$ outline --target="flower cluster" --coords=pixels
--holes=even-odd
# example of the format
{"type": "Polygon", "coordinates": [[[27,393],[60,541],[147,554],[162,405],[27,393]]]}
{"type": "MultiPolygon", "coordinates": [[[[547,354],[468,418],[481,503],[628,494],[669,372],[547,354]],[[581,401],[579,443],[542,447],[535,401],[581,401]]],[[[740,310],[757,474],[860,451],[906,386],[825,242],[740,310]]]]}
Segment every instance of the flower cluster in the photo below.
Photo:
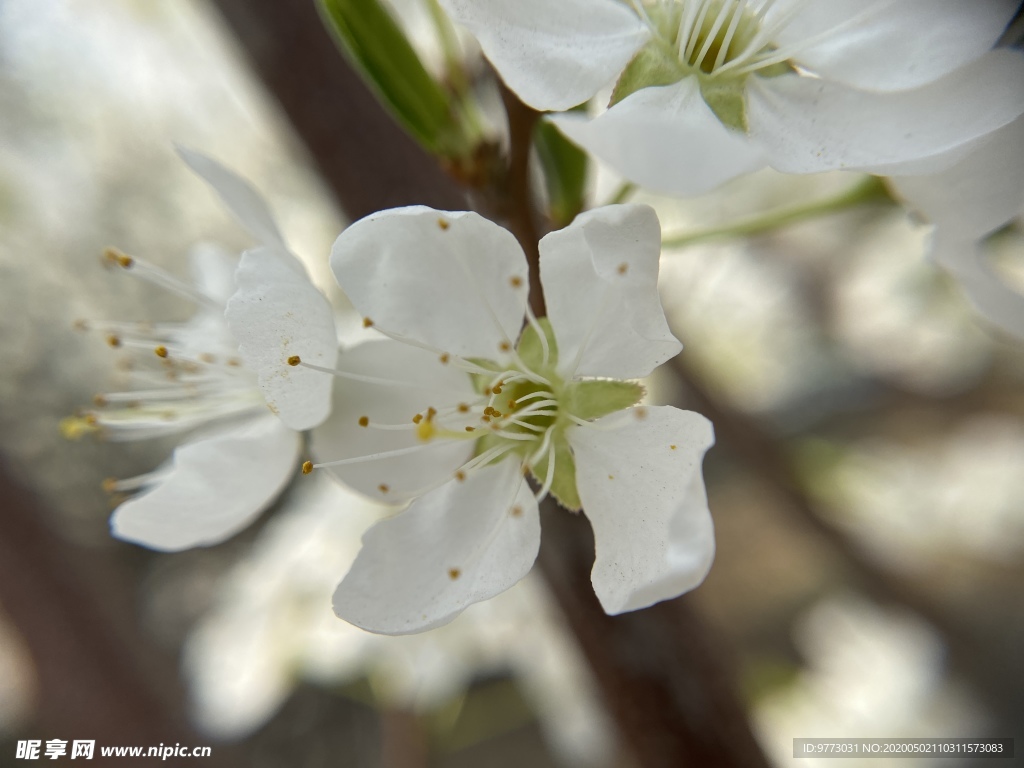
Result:
{"type": "Polygon", "coordinates": [[[681,195],[701,194],[732,178],[768,165],[791,174],[850,168],[885,174],[922,174],[943,170],[973,147],[974,142],[1024,113],[1024,56],[1020,51],[991,50],[1017,9],[1015,0],[906,0],[896,3],[884,0],[558,0],[440,0],[449,13],[472,32],[508,86],[528,104],[540,110],[563,111],[588,100],[614,82],[609,108],[593,120],[573,112],[551,118],[566,135],[629,179],[654,190],[681,195]]]}

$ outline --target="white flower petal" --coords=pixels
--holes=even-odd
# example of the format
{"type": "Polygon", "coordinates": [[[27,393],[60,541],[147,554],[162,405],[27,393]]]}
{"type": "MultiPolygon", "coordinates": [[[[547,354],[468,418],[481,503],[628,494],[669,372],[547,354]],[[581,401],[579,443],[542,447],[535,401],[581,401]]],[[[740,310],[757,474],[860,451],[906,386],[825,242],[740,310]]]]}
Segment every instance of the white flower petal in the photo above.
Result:
{"type": "Polygon", "coordinates": [[[898,174],[900,163],[914,162],[914,173],[937,171],[952,164],[956,156],[946,154],[1006,124],[1024,112],[1024,53],[999,49],[939,80],[912,91],[893,93],[869,93],[819,79],[789,75],[769,78],[751,77],[748,81],[747,116],[751,138],[764,148],[773,167],[783,172],[806,173],[835,169],[856,169],[898,174]]]}
{"type": "Polygon", "coordinates": [[[765,159],[761,150],[743,135],[725,127],[701,98],[697,77],[688,77],[670,86],[642,88],[594,119],[571,113],[550,118],[566,136],[628,179],[651,190],[671,195],[692,196],[708,192],[728,180],[764,167],[765,159]]]}
{"type": "Polygon", "coordinates": [[[608,0],[441,0],[442,5],[454,19],[467,27],[479,41],[485,53],[509,87],[527,104],[539,110],[564,110],[584,102],[615,78],[650,37],[650,30],[626,4],[608,0]]]}
{"type": "Polygon", "coordinates": [[[411,418],[433,406],[438,412],[436,424],[461,433],[467,423],[456,407],[461,403],[471,403],[480,398],[473,389],[468,375],[450,365],[443,365],[435,354],[388,339],[367,342],[345,351],[338,362],[337,369],[385,380],[407,382],[410,386],[392,386],[346,379],[337,381],[332,415],[312,433],[311,450],[315,459],[324,462],[379,453],[422,445],[422,451],[361,463],[330,467],[329,471],[352,488],[379,500],[396,503],[405,501],[449,477],[471,457],[474,449],[474,440],[452,440],[438,437],[424,444],[418,438],[411,418]],[[371,424],[406,426],[410,429],[384,430],[360,426],[359,419],[366,416],[371,424]]]}
{"type": "Polygon", "coordinates": [[[457,355],[493,359],[518,337],[527,301],[527,263],[521,248],[511,233],[473,212],[445,212],[419,206],[377,212],[347,227],[332,247],[331,265],[337,281],[356,308],[378,328],[457,355]]]}
{"type": "Polygon", "coordinates": [[[339,617],[369,631],[384,634],[409,634],[446,624],[471,604],[493,597],[515,584],[530,570],[536,558],[540,539],[539,513],[533,494],[524,480],[517,461],[507,460],[470,474],[464,482],[453,481],[420,498],[405,511],[372,527],[364,536],[362,550],[334,595],[334,608],[339,617]]]}
{"type": "Polygon", "coordinates": [[[178,446],[173,455],[170,474],[151,489],[120,505],[110,518],[112,533],[116,537],[162,551],[177,551],[193,547],[217,544],[249,525],[277,496],[294,475],[300,447],[300,437],[269,413],[237,423],[178,446]]]}
{"type": "Polygon", "coordinates": [[[714,556],[714,537],[701,468],[702,457],[714,441],[712,426],[702,415],[669,407],[639,407],[599,419],[590,427],[574,427],[566,433],[575,454],[577,483],[584,510],[595,531],[596,555],[592,576],[595,591],[606,613],[614,614],[642,608],[693,589],[705,578],[714,556]]]}
{"type": "Polygon", "coordinates": [[[1013,218],[1024,213],[1024,118],[1019,118],[997,131],[976,150],[945,171],[932,175],[895,177],[890,180],[902,198],[954,238],[977,239],[997,229],[1013,218]]]}
{"type": "Polygon", "coordinates": [[[917,87],[937,79],[976,59],[993,47],[1013,16],[1019,3],[1015,0],[838,0],[817,0],[811,2],[791,1],[776,4],[766,18],[768,24],[798,2],[799,10],[774,38],[781,47],[800,46],[795,60],[821,77],[868,90],[899,90],[917,87]],[[813,45],[804,44],[813,38],[813,45]]]}
{"type": "Polygon", "coordinates": [[[310,429],[324,420],[330,411],[333,380],[331,376],[308,369],[290,366],[287,361],[290,356],[297,355],[302,361],[324,367],[334,368],[338,347],[332,307],[303,271],[294,268],[298,263],[292,255],[278,247],[263,247],[244,253],[236,274],[237,290],[228,303],[226,317],[247,367],[258,374],[260,387],[268,404],[287,426],[297,430],[310,429]]]}
{"type": "Polygon", "coordinates": [[[991,323],[1024,339],[1024,296],[1003,282],[984,261],[984,253],[975,239],[962,239],[947,235],[940,226],[934,234],[931,249],[931,257],[955,277],[968,300],[978,313],[991,323]]]}
{"type": "Polygon", "coordinates": [[[198,291],[220,305],[225,304],[235,290],[235,272],[239,263],[238,255],[227,251],[219,246],[211,243],[200,243],[190,249],[189,256],[193,283],[198,291]]]}
{"type": "Polygon", "coordinates": [[[656,213],[647,205],[620,205],[601,208],[581,214],[565,229],[548,234],[540,242],[541,279],[550,321],[558,343],[560,372],[569,377],[576,375],[625,379],[645,377],[656,367],[680,352],[682,346],[669,330],[658,294],[657,283],[662,234],[656,213]]]}
{"type": "Polygon", "coordinates": [[[280,233],[265,201],[250,183],[214,160],[200,153],[178,146],[176,150],[181,158],[212,187],[243,228],[259,242],[264,245],[275,245],[285,247],[280,233]]]}

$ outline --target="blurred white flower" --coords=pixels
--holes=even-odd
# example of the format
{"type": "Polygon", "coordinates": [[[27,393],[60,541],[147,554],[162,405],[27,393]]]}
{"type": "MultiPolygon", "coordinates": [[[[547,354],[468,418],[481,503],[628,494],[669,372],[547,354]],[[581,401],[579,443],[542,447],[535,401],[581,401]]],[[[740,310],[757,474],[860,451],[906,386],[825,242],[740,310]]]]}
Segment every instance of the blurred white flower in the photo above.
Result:
{"type": "Polygon", "coordinates": [[[105,439],[125,441],[188,433],[170,460],[153,472],[107,483],[110,492],[133,493],[111,516],[112,535],[153,548],[170,551],[218,543],[245,527],[269,505],[293,476],[301,444],[298,432],[322,422],[330,410],[330,381],[287,366],[278,350],[296,353],[332,366],[338,353],[332,310],[325,297],[310,282],[301,264],[288,252],[264,202],[248,183],[208,158],[186,150],[179,150],[184,160],[215,189],[240,222],[263,245],[243,255],[240,263],[212,248],[197,249],[193,255],[194,283],[185,282],[141,260],[110,249],[106,258],[114,266],[195,302],[198,312],[185,323],[85,322],[82,327],[106,333],[109,344],[128,353],[129,389],[97,396],[95,409],[64,421],[62,427],[70,438],[90,431],[105,439]]]}
{"type": "Polygon", "coordinates": [[[516,0],[440,0],[447,11],[473,33],[506,83],[529,105],[541,110],[566,110],[589,99],[615,81],[610,108],[594,119],[571,113],[551,118],[566,135],[635,183],[674,195],[698,195],[729,179],[767,165],[790,174],[850,168],[881,173],[927,173],[946,167],[974,141],[1024,113],[1024,53],[991,49],[1016,11],[1016,0],[864,0],[629,0],[516,0]]]}
{"type": "Polygon", "coordinates": [[[588,671],[561,624],[542,584],[529,577],[494,600],[470,607],[460,618],[435,632],[399,637],[372,635],[337,619],[325,608],[336,585],[338,573],[348,567],[357,554],[360,534],[386,511],[320,474],[297,486],[245,558],[221,584],[217,605],[200,623],[187,642],[184,659],[196,725],[204,731],[223,738],[242,738],[271,718],[300,680],[331,687],[367,678],[379,707],[428,713],[456,703],[475,679],[510,674],[533,706],[553,746],[576,762],[595,764],[611,753],[614,735],[602,710],[597,705],[588,671]]]}
{"type": "Polygon", "coordinates": [[[893,178],[891,183],[911,207],[919,211],[934,225],[929,258],[956,277],[967,297],[980,314],[995,325],[1024,338],[1024,295],[999,274],[990,261],[991,251],[980,242],[1011,221],[1024,216],[1024,118],[1019,118],[997,131],[977,149],[943,172],[926,176],[893,178]]]}
{"type": "Polygon", "coordinates": [[[348,380],[330,420],[314,433],[313,451],[348,485],[383,500],[417,499],[408,509],[367,532],[362,551],[335,595],[335,611],[346,620],[373,631],[392,634],[420,631],[445,624],[472,603],[493,597],[521,579],[535,563],[540,535],[538,500],[550,492],[568,509],[584,509],[594,528],[598,548],[592,581],[602,605],[610,614],[641,608],[694,588],[705,577],[713,556],[713,532],[701,472],[701,457],[714,441],[710,424],[700,415],[668,407],[635,407],[643,388],[619,379],[643,377],[681,349],[669,330],[656,292],[661,228],[648,206],[613,206],[582,214],[573,224],[540,240],[540,273],[549,316],[537,321],[527,307],[527,260],[512,234],[475,214],[440,212],[419,206],[374,214],[348,227],[335,244],[331,264],[340,285],[369,324],[389,337],[348,351],[337,374],[348,380]],[[524,479],[528,472],[542,485],[536,498],[524,479]]]}
{"type": "MultiPolygon", "coordinates": [[[[808,665],[791,687],[774,694],[757,704],[753,720],[764,746],[777,765],[792,765],[793,737],[878,738],[916,738],[927,735],[977,733],[984,727],[984,717],[970,697],[946,680],[943,667],[944,648],[934,630],[911,614],[883,610],[861,598],[845,597],[822,601],[803,616],[796,629],[796,644],[808,665]]],[[[874,768],[905,766],[906,758],[888,758],[876,755],[867,760],[849,756],[841,762],[844,766],[874,768]]],[[[913,763],[921,766],[960,765],[963,761],[945,756],[938,759],[920,755],[913,763]]],[[[834,758],[802,757],[799,763],[811,766],[833,766],[834,758]]]]}
{"type": "Polygon", "coordinates": [[[1024,477],[1019,470],[1024,462],[1024,424],[991,414],[973,419],[939,441],[931,440],[920,446],[906,446],[890,440],[873,439],[861,442],[836,465],[828,481],[850,530],[895,567],[917,569],[958,556],[971,555],[987,560],[1014,561],[1024,550],[1024,513],[1019,500],[1024,497],[1024,477]]]}

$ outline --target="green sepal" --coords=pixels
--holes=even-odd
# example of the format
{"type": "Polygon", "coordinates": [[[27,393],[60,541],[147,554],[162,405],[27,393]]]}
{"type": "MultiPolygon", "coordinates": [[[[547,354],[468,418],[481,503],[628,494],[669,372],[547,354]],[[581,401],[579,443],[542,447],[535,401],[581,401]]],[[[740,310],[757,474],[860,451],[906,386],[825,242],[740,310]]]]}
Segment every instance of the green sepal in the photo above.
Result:
{"type": "Polygon", "coordinates": [[[644,387],[636,382],[613,380],[585,380],[570,384],[563,395],[565,411],[580,419],[593,420],[630,407],[638,403],[645,393],[644,387]]]}
{"type": "MultiPolygon", "coordinates": [[[[583,507],[577,491],[575,464],[573,453],[563,430],[559,430],[553,438],[552,448],[555,452],[555,469],[553,481],[550,488],[550,494],[564,507],[572,511],[578,511],[583,507]]],[[[540,485],[544,484],[547,477],[548,462],[546,457],[539,461],[531,470],[531,474],[540,485]]]]}
{"type": "Polygon", "coordinates": [[[318,0],[322,18],[343,51],[353,62],[366,80],[403,126],[430,152],[448,157],[463,156],[470,150],[448,94],[428,73],[401,28],[380,0],[318,0]]]}
{"type": "Polygon", "coordinates": [[[705,102],[723,124],[730,128],[745,133],[747,129],[745,89],[743,80],[725,80],[718,82],[700,78],[700,84],[701,94],[705,102]]]}
{"type": "Polygon", "coordinates": [[[680,63],[674,53],[665,49],[663,41],[656,40],[649,43],[637,53],[624,70],[616,83],[608,106],[611,107],[642,88],[648,87],[669,85],[677,82],[687,75],[687,71],[680,63]]]}
{"type": "Polygon", "coordinates": [[[517,352],[520,358],[529,370],[542,373],[553,370],[557,366],[558,356],[557,343],[550,322],[546,317],[538,318],[537,323],[543,330],[549,348],[547,365],[544,365],[544,354],[540,336],[537,332],[533,323],[528,323],[522,333],[517,346],[517,352]]]}
{"type": "Polygon", "coordinates": [[[549,206],[549,215],[556,228],[566,227],[583,210],[587,176],[588,154],[571,142],[551,122],[539,121],[535,134],[535,144],[544,174],[549,206]]]}

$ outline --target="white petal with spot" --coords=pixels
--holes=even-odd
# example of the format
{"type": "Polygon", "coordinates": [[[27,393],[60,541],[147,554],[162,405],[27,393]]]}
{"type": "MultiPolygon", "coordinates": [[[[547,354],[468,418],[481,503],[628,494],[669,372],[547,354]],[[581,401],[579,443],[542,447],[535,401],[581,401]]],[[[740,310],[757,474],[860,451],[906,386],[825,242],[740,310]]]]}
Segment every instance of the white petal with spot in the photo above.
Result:
{"type": "Polygon", "coordinates": [[[453,481],[415,501],[408,509],[375,525],[364,536],[361,552],[334,595],[334,610],[341,618],[367,630],[383,634],[405,634],[426,630],[448,623],[471,604],[491,598],[517,583],[532,567],[539,548],[540,528],[537,504],[515,460],[506,460],[471,474],[464,482],[453,481]]]}
{"type": "Polygon", "coordinates": [[[267,402],[288,426],[297,430],[310,429],[324,420],[330,411],[333,378],[329,375],[288,364],[287,359],[296,354],[302,361],[324,367],[333,368],[337,357],[338,346],[332,308],[325,296],[314,286],[304,271],[296,271],[292,266],[297,263],[293,256],[279,247],[263,247],[244,253],[236,274],[237,290],[228,303],[226,317],[247,367],[258,374],[260,387],[267,402]]]}
{"type": "Polygon", "coordinates": [[[347,350],[338,362],[337,368],[379,381],[337,380],[332,415],[312,433],[311,448],[315,460],[325,462],[421,446],[421,451],[360,463],[329,467],[329,471],[346,484],[367,495],[385,502],[402,502],[452,477],[454,472],[473,455],[474,439],[448,440],[438,436],[426,444],[418,438],[412,418],[432,407],[439,411],[435,424],[467,439],[464,427],[473,420],[457,411],[459,403],[471,403],[478,399],[467,374],[441,362],[436,354],[390,340],[374,340],[347,350]],[[359,419],[365,416],[371,423],[406,427],[398,430],[384,430],[360,426],[359,419]],[[382,381],[397,382],[389,386],[382,381]]]}
{"type": "Polygon", "coordinates": [[[1015,0],[815,0],[811,2],[789,0],[774,5],[766,18],[768,25],[785,14],[796,4],[799,9],[773,39],[781,47],[795,46],[794,60],[821,77],[863,89],[888,91],[914,88],[935,80],[978,58],[994,46],[1020,4],[1015,0]]]}
{"type": "Polygon", "coordinates": [[[262,244],[284,246],[283,239],[263,198],[250,183],[214,160],[198,152],[180,146],[176,148],[179,155],[191,168],[211,186],[244,229],[262,244]]]}
{"type": "Polygon", "coordinates": [[[748,80],[747,116],[750,135],[765,151],[773,168],[789,173],[808,173],[834,169],[859,169],[891,174],[900,173],[901,164],[913,163],[914,174],[942,170],[953,163],[957,155],[949,153],[1011,122],[1024,111],[1024,52],[1002,50],[991,52],[934,83],[906,92],[870,93],[820,79],[791,75],[768,78],[752,77],[748,80]]]}
{"type": "Polygon", "coordinates": [[[658,269],[661,246],[661,231],[656,213],[647,205],[618,205],[592,210],[578,216],[569,227],[546,235],[540,242],[541,277],[549,317],[558,343],[560,373],[566,376],[578,375],[626,379],[647,376],[653,369],[675,355],[683,348],[668,327],[657,290],[658,269]]]}
{"type": "Polygon", "coordinates": [[[585,512],[594,529],[596,557],[592,575],[593,586],[604,610],[611,615],[642,608],[695,588],[705,578],[714,556],[714,537],[701,468],[702,457],[714,441],[712,425],[701,415],[669,407],[641,407],[606,416],[587,427],[573,427],[567,434],[575,455],[578,488],[585,512]]]}
{"type": "Polygon", "coordinates": [[[673,85],[640,89],[592,120],[574,112],[549,118],[566,136],[628,179],[651,190],[671,195],[688,196],[703,194],[731,179],[763,167],[766,162],[762,151],[744,135],[725,127],[702,99],[697,78],[687,77],[673,85]]]}
{"type": "Polygon", "coordinates": [[[359,312],[372,321],[378,329],[423,343],[437,349],[464,356],[494,359],[517,339],[525,311],[528,289],[526,258],[513,234],[473,212],[447,212],[416,206],[377,212],[351,225],[339,237],[332,248],[331,265],[337,281],[359,312]]]}
{"type": "Polygon", "coordinates": [[[300,437],[269,413],[237,423],[178,445],[170,462],[170,474],[153,487],[120,505],[111,517],[112,534],[116,537],[162,551],[177,551],[193,547],[217,544],[249,525],[277,496],[282,489],[294,476],[300,445],[300,437]]]}
{"type": "Polygon", "coordinates": [[[608,0],[441,0],[442,5],[454,19],[467,27],[479,41],[485,53],[509,87],[527,104],[539,110],[564,110],[584,102],[615,78],[650,37],[650,30],[626,4],[608,0]]]}

